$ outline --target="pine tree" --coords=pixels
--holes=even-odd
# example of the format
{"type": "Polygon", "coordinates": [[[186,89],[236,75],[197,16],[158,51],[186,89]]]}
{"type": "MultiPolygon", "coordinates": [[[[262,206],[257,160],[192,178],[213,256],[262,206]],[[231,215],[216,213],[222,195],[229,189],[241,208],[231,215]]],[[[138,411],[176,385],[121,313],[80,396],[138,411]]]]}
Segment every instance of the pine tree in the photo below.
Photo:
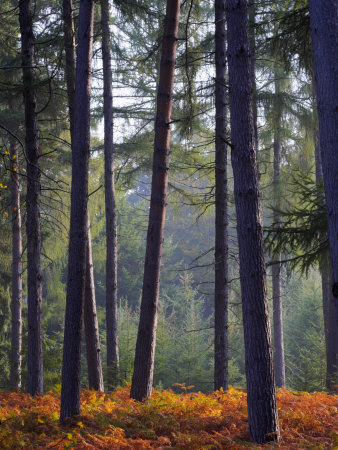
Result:
{"type": "Polygon", "coordinates": [[[25,116],[25,127],[26,131],[25,144],[25,149],[27,157],[27,190],[26,205],[27,211],[26,228],[27,232],[28,306],[28,392],[32,395],[43,393],[43,363],[42,340],[42,285],[41,262],[41,240],[40,217],[40,178],[39,157],[40,157],[37,114],[37,108],[34,67],[34,42],[32,16],[32,5],[30,0],[19,0],[19,17],[21,36],[25,116]]]}
{"type": "Polygon", "coordinates": [[[163,39],[159,82],[157,96],[157,109],[155,123],[155,129],[153,173],[148,228],[140,318],[136,348],[133,377],[131,389],[131,397],[137,400],[141,400],[151,395],[153,376],[156,338],[157,316],[160,276],[160,270],[164,231],[164,227],[167,198],[170,134],[170,127],[176,51],[180,4],[180,0],[167,0],[167,5],[163,39]]]}
{"type": "Polygon", "coordinates": [[[118,331],[117,326],[117,226],[114,175],[115,177],[114,160],[113,129],[113,109],[112,76],[110,46],[109,13],[109,0],[101,0],[102,53],[104,94],[103,93],[104,105],[104,145],[105,167],[105,184],[106,228],[106,250],[107,254],[106,261],[106,318],[107,342],[108,388],[115,387],[118,381],[119,365],[118,331]]]}
{"type": "Polygon", "coordinates": [[[90,140],[90,90],[93,34],[94,0],[81,0],[80,7],[76,68],[76,81],[74,123],[74,141],[72,145],[72,174],[71,209],[67,289],[62,376],[61,404],[60,421],[80,412],[80,369],[81,347],[81,334],[85,288],[86,263],[87,215],[88,187],[88,171],[90,140]]]}
{"type": "Polygon", "coordinates": [[[225,0],[215,0],[215,60],[216,66],[215,109],[216,119],[215,142],[215,253],[215,350],[214,385],[215,390],[222,388],[226,390],[228,386],[228,235],[227,224],[228,220],[227,182],[227,119],[226,70],[226,55],[225,0]]]}
{"type": "Polygon", "coordinates": [[[313,55],[319,128],[319,143],[321,151],[322,166],[325,192],[330,248],[332,263],[332,290],[335,298],[336,312],[336,321],[338,325],[338,203],[337,199],[338,185],[338,162],[336,152],[336,144],[338,140],[337,113],[337,102],[338,82],[337,59],[336,43],[338,30],[337,18],[338,10],[338,0],[309,0],[310,24],[313,55]]]}
{"type": "Polygon", "coordinates": [[[266,276],[264,260],[262,222],[259,197],[257,158],[253,118],[252,91],[248,34],[248,16],[247,1],[228,0],[226,6],[228,49],[230,116],[231,122],[231,152],[234,177],[234,191],[237,221],[237,233],[239,249],[242,302],[244,332],[248,411],[250,440],[260,443],[278,440],[279,432],[272,361],[272,351],[267,299],[266,276]]]}

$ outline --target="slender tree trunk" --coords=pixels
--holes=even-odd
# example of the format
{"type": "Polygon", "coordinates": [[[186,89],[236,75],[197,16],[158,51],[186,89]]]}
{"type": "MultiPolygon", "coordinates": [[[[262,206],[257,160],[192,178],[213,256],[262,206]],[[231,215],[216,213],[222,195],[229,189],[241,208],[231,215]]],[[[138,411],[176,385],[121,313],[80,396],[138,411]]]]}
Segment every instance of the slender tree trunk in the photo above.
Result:
{"type": "Polygon", "coordinates": [[[228,266],[228,241],[227,194],[227,116],[226,103],[227,99],[226,86],[226,57],[225,0],[215,0],[215,61],[216,65],[215,94],[216,119],[215,140],[215,308],[214,381],[214,390],[222,388],[227,391],[228,385],[228,266]]]}
{"type": "Polygon", "coordinates": [[[107,342],[108,389],[114,388],[118,384],[119,366],[118,332],[117,325],[117,227],[115,195],[114,174],[114,156],[113,133],[113,109],[112,76],[110,46],[109,13],[109,0],[101,0],[102,53],[103,65],[104,97],[104,143],[105,165],[105,197],[106,219],[106,243],[107,247],[106,270],[106,318],[107,342]]]}
{"type": "Polygon", "coordinates": [[[136,347],[133,376],[131,390],[131,397],[137,400],[141,400],[151,395],[153,376],[156,336],[158,301],[159,294],[161,258],[164,235],[165,211],[166,213],[169,160],[170,128],[175,64],[180,5],[180,0],[167,0],[159,83],[157,95],[157,111],[156,115],[152,183],[148,229],[142,295],[140,319],[136,347]]]}
{"type": "Polygon", "coordinates": [[[22,244],[21,221],[20,190],[20,184],[18,171],[19,167],[18,158],[18,149],[15,140],[11,138],[10,147],[11,169],[11,209],[12,231],[12,289],[11,312],[11,350],[10,375],[11,389],[18,391],[21,389],[21,374],[22,324],[22,244]]]}
{"type": "Polygon", "coordinates": [[[90,140],[90,89],[93,34],[94,0],[81,0],[80,5],[76,74],[75,109],[74,120],[74,140],[72,144],[72,174],[70,230],[66,308],[62,376],[61,405],[60,420],[80,413],[80,373],[81,351],[81,334],[85,288],[86,264],[87,216],[88,184],[88,171],[90,140]]]}
{"type": "Polygon", "coordinates": [[[66,78],[68,102],[70,123],[71,144],[73,143],[74,127],[75,96],[75,82],[76,62],[75,39],[75,34],[73,16],[73,9],[72,0],[63,0],[62,4],[63,22],[64,37],[65,57],[65,74],[66,78]]]}
{"type": "Polygon", "coordinates": [[[271,336],[268,309],[263,243],[262,222],[259,197],[257,160],[252,105],[252,86],[250,72],[250,61],[248,35],[247,0],[227,0],[226,7],[228,46],[230,118],[231,120],[232,162],[234,177],[234,193],[236,208],[239,252],[245,351],[249,427],[251,440],[260,443],[277,440],[279,436],[279,432],[274,381],[271,336]]]}
{"type": "Polygon", "coordinates": [[[321,154],[329,235],[330,249],[332,264],[332,291],[335,299],[336,321],[338,326],[338,193],[338,162],[337,153],[338,131],[337,121],[338,71],[337,43],[338,29],[338,0],[309,0],[311,37],[312,42],[315,78],[319,128],[319,143],[321,154]]]}
{"type": "MultiPolygon", "coordinates": [[[[325,255],[320,265],[322,290],[323,310],[326,356],[326,388],[331,390],[334,385],[338,384],[338,326],[335,314],[335,300],[332,291],[332,273],[331,260],[329,255],[325,255]]],[[[315,130],[315,152],[316,174],[316,182],[318,185],[322,183],[323,179],[320,150],[317,138],[317,130],[315,130]]],[[[320,201],[324,202],[324,197],[320,194],[320,201]]]]}
{"type": "Polygon", "coordinates": [[[86,282],[85,291],[84,314],[84,322],[88,370],[89,389],[104,391],[102,368],[101,359],[98,323],[97,317],[95,293],[94,276],[91,239],[89,211],[87,209],[87,235],[86,258],[86,282]]]}
{"type": "MultiPolygon", "coordinates": [[[[100,348],[99,333],[97,319],[95,294],[94,275],[92,259],[92,249],[90,233],[90,222],[88,214],[87,221],[87,229],[89,233],[87,240],[86,263],[86,284],[84,314],[84,323],[86,339],[86,347],[88,371],[89,388],[103,391],[104,389],[102,374],[102,366],[100,348]]],[[[76,67],[75,44],[75,37],[73,17],[73,9],[71,0],[63,0],[64,39],[66,62],[65,72],[66,78],[69,109],[71,142],[73,146],[74,139],[74,123],[75,101],[75,73],[76,67]]]]}
{"type": "Polygon", "coordinates": [[[31,395],[43,394],[43,361],[42,338],[42,286],[41,263],[41,241],[40,218],[40,181],[38,131],[36,94],[35,90],[34,59],[34,43],[31,2],[30,0],[19,0],[19,18],[21,35],[25,115],[25,126],[26,130],[25,143],[27,159],[27,195],[26,199],[27,219],[26,225],[27,241],[27,279],[28,301],[28,391],[31,395]]]}
{"type": "MultiPolygon", "coordinates": [[[[272,267],[272,280],[273,302],[274,345],[274,359],[275,383],[277,387],[285,386],[285,369],[284,350],[283,327],[283,303],[281,277],[281,254],[276,254],[272,257],[276,263],[272,267]]],[[[281,130],[282,106],[280,97],[281,91],[279,76],[278,71],[275,69],[275,94],[276,98],[274,107],[276,119],[275,125],[273,149],[274,149],[274,160],[273,164],[274,172],[273,176],[274,206],[276,208],[273,219],[275,224],[280,222],[280,216],[278,212],[280,208],[280,183],[281,161],[281,130]]]]}

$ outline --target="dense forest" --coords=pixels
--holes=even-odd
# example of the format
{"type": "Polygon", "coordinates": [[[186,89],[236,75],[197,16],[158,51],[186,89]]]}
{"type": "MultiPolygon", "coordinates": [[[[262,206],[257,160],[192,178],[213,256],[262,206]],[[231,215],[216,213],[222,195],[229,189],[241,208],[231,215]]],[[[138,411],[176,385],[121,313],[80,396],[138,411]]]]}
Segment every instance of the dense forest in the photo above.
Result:
{"type": "MultiPolygon", "coordinates": [[[[328,409],[317,414],[328,424],[337,411],[338,367],[338,120],[337,0],[216,0],[212,1],[192,0],[2,0],[0,4],[0,415],[0,443],[21,427],[15,418],[28,408],[26,392],[40,402],[21,421],[37,425],[53,421],[77,429],[63,437],[51,429],[39,431],[50,436],[49,447],[66,448],[175,448],[234,448],[246,439],[261,444],[282,439],[288,449],[303,443],[294,431],[300,425],[288,411],[304,409],[303,421],[319,404],[328,409]],[[239,422],[226,434],[215,416],[239,422]],[[296,403],[289,391],[319,392],[296,403]],[[173,422],[159,422],[156,414],[170,416],[173,422]],[[111,441],[91,437],[108,431],[111,441]],[[173,431],[177,425],[187,438],[173,431]],[[204,431],[199,439],[197,420],[204,431]],[[235,442],[228,436],[238,432],[235,442]]],[[[338,438],[331,427],[312,432],[328,449],[338,438]]],[[[12,441],[7,441],[8,449],[28,445],[28,428],[12,441]]],[[[48,446],[36,434],[30,445],[48,446]]]]}

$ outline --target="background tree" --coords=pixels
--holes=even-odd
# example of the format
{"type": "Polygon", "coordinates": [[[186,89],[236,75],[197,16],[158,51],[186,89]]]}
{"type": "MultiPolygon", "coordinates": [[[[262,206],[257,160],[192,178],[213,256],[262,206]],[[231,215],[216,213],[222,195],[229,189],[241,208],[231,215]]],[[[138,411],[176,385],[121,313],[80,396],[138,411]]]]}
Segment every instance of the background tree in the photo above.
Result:
{"type": "Polygon", "coordinates": [[[103,93],[104,109],[104,144],[105,166],[105,189],[106,233],[106,317],[107,339],[107,364],[109,372],[108,375],[108,387],[113,388],[118,383],[119,351],[118,345],[117,312],[117,222],[116,216],[114,155],[113,132],[113,105],[112,82],[111,56],[110,51],[109,6],[109,0],[101,0],[101,7],[102,50],[104,95],[103,93]]]}
{"type": "Polygon", "coordinates": [[[215,110],[216,118],[215,141],[215,259],[215,353],[214,386],[216,390],[222,387],[225,391],[228,387],[228,233],[227,226],[228,222],[227,193],[227,119],[226,70],[226,56],[225,1],[215,0],[215,61],[216,65],[215,92],[215,110]]]}
{"type": "Polygon", "coordinates": [[[27,217],[26,221],[27,243],[27,248],[28,324],[28,392],[33,395],[43,393],[43,365],[42,342],[42,286],[41,263],[41,240],[40,217],[40,179],[39,156],[40,158],[37,113],[36,88],[36,81],[34,73],[35,62],[34,57],[34,42],[32,16],[32,6],[30,0],[19,0],[19,17],[21,37],[25,115],[25,150],[27,157],[27,195],[26,199],[27,217]]]}

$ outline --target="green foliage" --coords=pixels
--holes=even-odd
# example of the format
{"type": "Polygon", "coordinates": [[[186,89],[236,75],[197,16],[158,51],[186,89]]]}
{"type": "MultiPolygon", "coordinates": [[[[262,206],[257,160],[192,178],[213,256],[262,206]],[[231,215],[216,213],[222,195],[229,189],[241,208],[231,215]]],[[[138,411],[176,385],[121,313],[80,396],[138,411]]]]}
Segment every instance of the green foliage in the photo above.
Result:
{"type": "MultiPolygon", "coordinates": [[[[298,67],[305,69],[311,74],[312,68],[312,49],[310,35],[310,21],[307,0],[284,0],[278,3],[272,14],[273,23],[277,30],[273,37],[267,38],[266,41],[272,48],[272,52],[279,57],[285,66],[288,71],[295,63],[295,56],[297,59],[298,67]]],[[[266,29],[266,21],[264,21],[261,27],[266,29]]]]}
{"type": "Polygon", "coordinates": [[[315,183],[312,175],[296,170],[294,173],[290,182],[290,193],[293,197],[293,203],[285,210],[275,210],[279,216],[279,220],[270,226],[265,228],[266,232],[266,238],[265,242],[268,250],[273,254],[281,253],[287,255],[292,255],[285,260],[292,270],[297,267],[303,272],[308,272],[310,267],[314,267],[320,263],[323,257],[327,256],[328,248],[327,225],[323,186],[315,183]]]}
{"type": "Polygon", "coordinates": [[[287,387],[294,389],[311,392],[317,390],[321,391],[325,389],[326,366],[325,365],[325,341],[323,320],[321,290],[319,274],[312,271],[309,277],[300,281],[293,277],[286,289],[286,294],[284,302],[284,310],[286,370],[287,387]]]}

